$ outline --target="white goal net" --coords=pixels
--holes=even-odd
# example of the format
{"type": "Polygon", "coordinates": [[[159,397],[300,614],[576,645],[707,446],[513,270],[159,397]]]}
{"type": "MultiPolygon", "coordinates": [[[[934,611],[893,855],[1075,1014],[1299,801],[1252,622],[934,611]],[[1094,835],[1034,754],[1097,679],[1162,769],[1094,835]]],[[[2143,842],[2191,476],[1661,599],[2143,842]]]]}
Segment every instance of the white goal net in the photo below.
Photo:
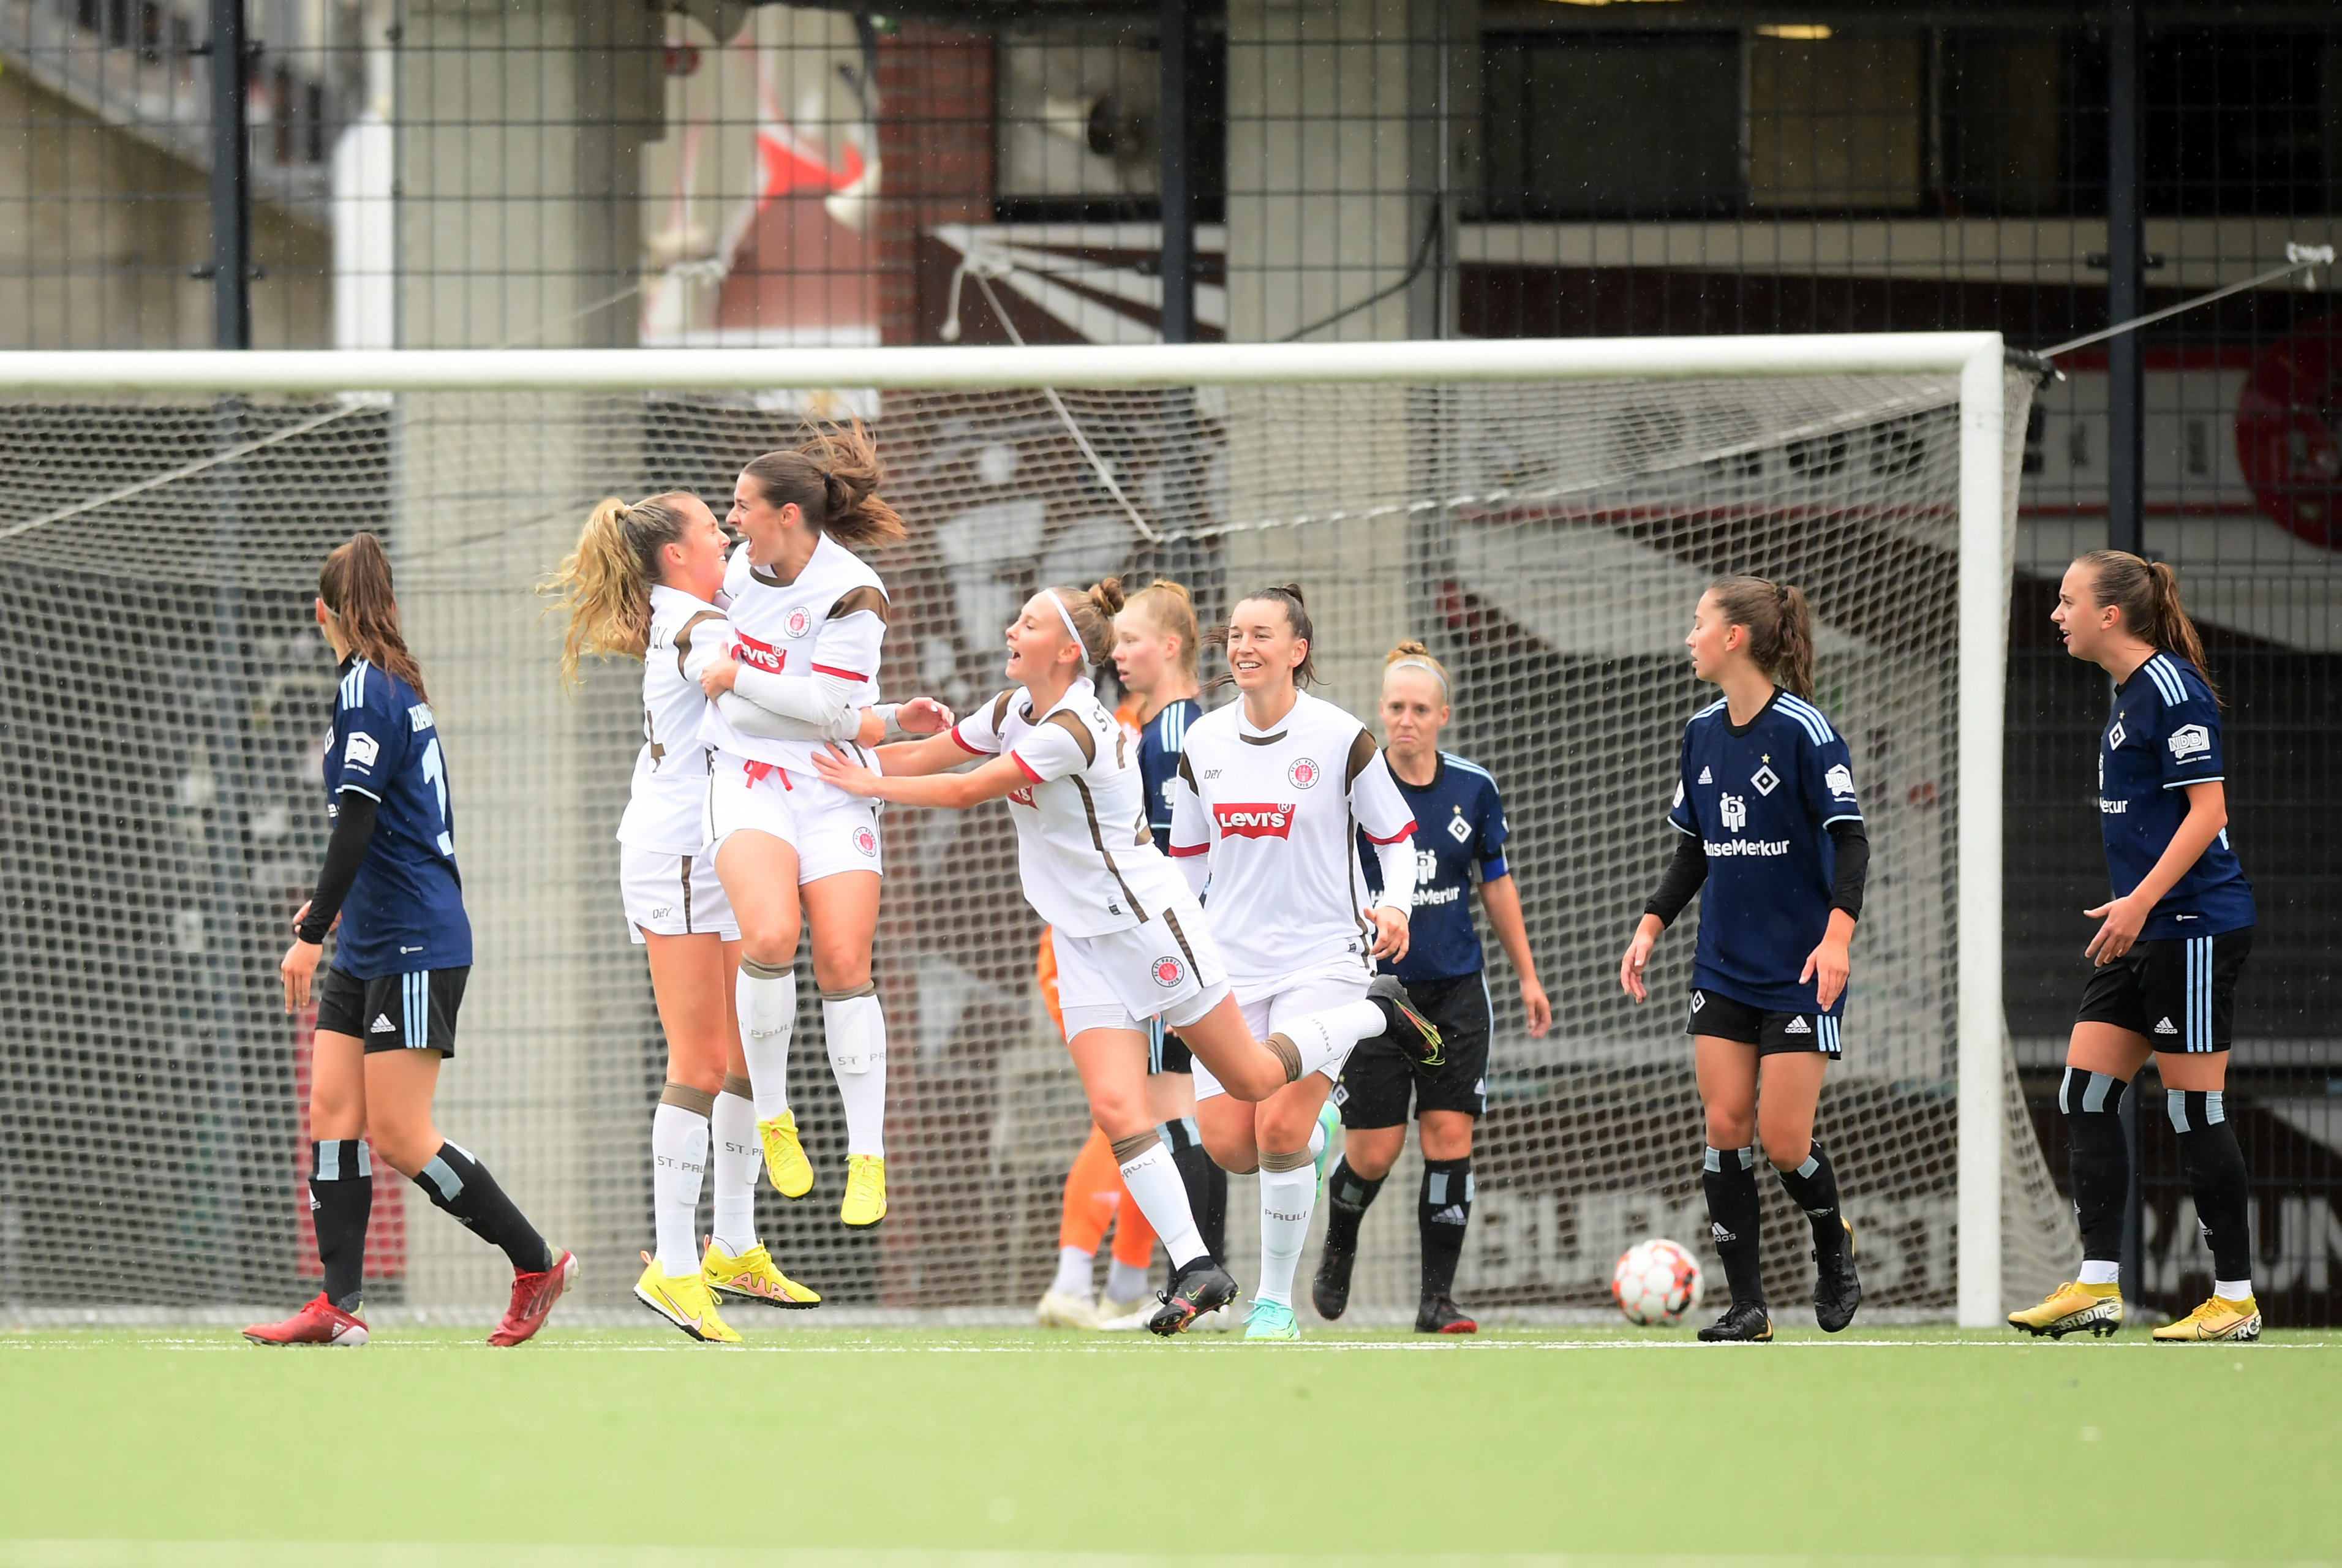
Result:
{"type": "MultiPolygon", "coordinates": [[[[1443,743],[1501,781],[1529,936],[1555,1008],[1553,1033],[1530,1040],[1500,948],[1487,944],[1497,1020],[1459,1299],[1488,1314],[1601,1307],[1618,1252],[1646,1235],[1672,1235],[1713,1264],[1697,1171],[1702,1132],[1682,1014],[1690,917],[1664,941],[1649,1007],[1620,997],[1616,962],[1674,843],[1663,822],[1683,722],[1703,701],[1679,643],[1702,585],[1737,570],[1801,584],[1821,617],[1817,701],[1851,744],[1875,852],[1844,1038],[1819,1115],[1861,1240],[1867,1308],[1947,1317],[1956,1305],[1961,1193],[1998,1191],[2000,1281],[2012,1298],[2057,1277],[2067,1227],[2005,1061],[1989,1088],[1995,1181],[1961,1181],[1961,819],[1980,788],[1958,768],[1963,537],[2005,545],[2030,383],[2008,375],[1997,428],[2002,514],[1962,531],[1962,381],[1957,366],[1580,376],[1559,344],[1549,372],[1477,377],[1464,355],[1411,379],[1346,379],[1338,354],[1312,379],[1084,387],[1046,359],[975,350],[1002,390],[873,386],[744,391],[736,373],[690,387],[686,356],[628,355],[659,375],[547,375],[530,389],[450,390],[378,355],[347,392],[270,389],[266,355],[239,381],[94,380],[0,363],[0,1309],[241,1308],[314,1293],[302,1126],[308,1022],[282,1013],[275,969],[326,832],[317,768],[335,681],[309,608],[324,552],[360,528],[383,536],[445,744],[476,961],[437,1116],[585,1265],[589,1300],[620,1304],[650,1233],[647,1132],[664,1058],[645,966],[620,918],[613,836],[639,734],[637,666],[613,662],[565,696],[535,586],[598,498],[689,487],[721,512],[743,462],[802,439],[807,419],[858,413],[875,431],[911,541],[876,560],[896,604],[881,680],[889,697],[931,692],[963,711],[999,688],[999,630],[1037,584],[1162,574],[1187,582],[1207,618],[1253,585],[1294,579],[1309,592],[1328,697],[1371,721],[1384,649],[1417,636],[1454,672],[1456,709],[1443,743]],[[139,1244],[137,1290],[118,1271],[122,1237],[139,1244]]],[[[798,1023],[797,1111],[821,1183],[801,1204],[764,1193],[758,1219],[782,1265],[842,1307],[1015,1309],[1038,1296],[1054,1268],[1060,1185],[1086,1124],[1078,1086],[1035,995],[1036,923],[1019,897],[1005,813],[890,811],[876,977],[891,1034],[888,1221],[871,1233],[838,1226],[844,1134],[810,1004],[798,1023]]],[[[502,1260],[392,1182],[378,1183],[368,1303],[462,1313],[502,1300],[502,1260]]],[[[1412,1154],[1367,1221],[1355,1300],[1363,1319],[1412,1311],[1416,1271],[1412,1154]]],[[[1782,1302],[1805,1292],[1806,1226],[1768,1182],[1767,1268],[1782,1302]]],[[[1240,1279],[1256,1267],[1251,1181],[1234,1179],[1228,1240],[1240,1279]]]]}

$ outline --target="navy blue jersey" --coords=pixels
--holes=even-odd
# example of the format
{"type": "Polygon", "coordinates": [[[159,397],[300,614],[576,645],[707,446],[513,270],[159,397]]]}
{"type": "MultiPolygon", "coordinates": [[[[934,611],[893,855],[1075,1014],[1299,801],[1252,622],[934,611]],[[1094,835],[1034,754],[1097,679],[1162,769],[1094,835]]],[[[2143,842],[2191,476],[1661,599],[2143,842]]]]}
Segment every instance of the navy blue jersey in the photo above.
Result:
{"type": "MultiPolygon", "coordinates": [[[[1483,884],[1510,874],[1501,850],[1509,834],[1496,781],[1486,771],[1457,755],[1438,753],[1433,779],[1422,787],[1406,783],[1393,767],[1390,774],[1413,813],[1416,872],[1407,954],[1400,962],[1378,961],[1380,970],[1407,982],[1453,979],[1477,973],[1484,967],[1484,954],[1471,911],[1471,868],[1476,861],[1483,884]]],[[[1356,844],[1367,885],[1376,896],[1383,891],[1380,868],[1374,844],[1362,833],[1356,844]]]]}
{"type": "MultiPolygon", "coordinates": [[[[2187,813],[2186,786],[2224,779],[2219,707],[2201,673],[2185,659],[2158,651],[2117,689],[2099,751],[2099,804],[2103,839],[2113,892],[2120,898],[2135,890],[2163,854],[2187,813]]],[[[2254,895],[2224,831],[2156,905],[2139,934],[2143,941],[2215,935],[2256,924],[2254,895]]]]}
{"type": "MultiPolygon", "coordinates": [[[[1708,872],[1702,892],[1693,984],[1756,1009],[1811,1014],[1818,1012],[1817,981],[1797,979],[1807,958],[1827,932],[1836,849],[1826,830],[1833,822],[1862,821],[1847,746],[1817,707],[1778,689],[1745,729],[1733,726],[1726,703],[1720,700],[1697,713],[1686,727],[1679,783],[1668,822],[1704,844],[1708,872]]],[[[1830,1014],[1843,1014],[1843,993],[1830,1014]]]]}
{"type": "Polygon", "coordinates": [[[445,760],[431,709],[407,684],[355,656],[344,664],[324,774],[331,815],[343,791],[359,792],[379,802],[376,826],[363,863],[343,906],[333,966],[357,980],[466,966],[472,962],[471,936],[455,859],[452,813],[445,760]]]}
{"type": "Polygon", "coordinates": [[[1166,704],[1140,729],[1138,760],[1145,794],[1148,824],[1158,849],[1168,854],[1172,822],[1173,788],[1189,725],[1205,712],[1194,698],[1183,698],[1166,704]]]}

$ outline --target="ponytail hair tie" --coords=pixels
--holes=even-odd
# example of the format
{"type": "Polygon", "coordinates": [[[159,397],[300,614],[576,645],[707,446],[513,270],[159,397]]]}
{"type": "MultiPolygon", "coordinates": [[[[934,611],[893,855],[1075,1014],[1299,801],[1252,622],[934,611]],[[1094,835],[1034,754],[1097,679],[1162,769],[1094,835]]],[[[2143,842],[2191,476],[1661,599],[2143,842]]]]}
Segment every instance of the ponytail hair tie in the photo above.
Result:
{"type": "Polygon", "coordinates": [[[1386,667],[1391,670],[1410,667],[1421,668],[1433,674],[1439,684],[1444,693],[1448,691],[1448,682],[1437,668],[1424,659],[1409,657],[1395,661],[1386,667]]]}

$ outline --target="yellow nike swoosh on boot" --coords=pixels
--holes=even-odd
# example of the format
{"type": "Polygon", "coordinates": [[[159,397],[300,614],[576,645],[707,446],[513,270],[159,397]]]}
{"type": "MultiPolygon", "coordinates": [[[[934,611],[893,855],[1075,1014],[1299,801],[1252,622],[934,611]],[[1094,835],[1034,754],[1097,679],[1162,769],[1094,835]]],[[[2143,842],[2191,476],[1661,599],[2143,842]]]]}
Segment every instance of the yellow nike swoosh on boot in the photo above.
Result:
{"type": "Polygon", "coordinates": [[[773,1187],[784,1196],[793,1199],[806,1197],[816,1183],[813,1170],[802,1147],[793,1113],[786,1110],[776,1116],[759,1121],[756,1125],[767,1174],[773,1187]]]}
{"type": "Polygon", "coordinates": [[[2153,1330],[2152,1340],[2160,1343],[2253,1342],[2258,1340],[2263,1322],[2255,1298],[2250,1295],[2238,1302],[2214,1295],[2197,1307],[2187,1317],[2153,1330]]]}

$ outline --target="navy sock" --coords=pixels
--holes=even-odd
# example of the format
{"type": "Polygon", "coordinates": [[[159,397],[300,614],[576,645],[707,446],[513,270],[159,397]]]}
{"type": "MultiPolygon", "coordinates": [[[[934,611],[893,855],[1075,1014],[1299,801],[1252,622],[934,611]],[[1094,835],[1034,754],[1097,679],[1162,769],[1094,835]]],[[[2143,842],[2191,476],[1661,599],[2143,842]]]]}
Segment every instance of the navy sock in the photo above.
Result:
{"type": "Polygon", "coordinates": [[[1829,1251],[1841,1245],[1847,1233],[1840,1212],[1837,1182],[1827,1153],[1817,1140],[1812,1140],[1807,1159],[1795,1168],[1776,1170],[1783,1188],[1806,1213],[1811,1225],[1817,1249],[1829,1251]]]}
{"type": "Polygon", "coordinates": [[[2067,1067],[2058,1095],[2060,1110],[2067,1116],[2071,1145],[2069,1176],[2085,1261],[2119,1262],[2124,1210],[2129,1180],[2128,1154],[2118,1114],[2128,1084],[2110,1075],[2067,1067]]]}
{"type": "Polygon", "coordinates": [[[1226,1259],[1226,1220],[1227,1202],[1227,1173],[1219,1167],[1204,1149],[1192,1118],[1183,1118],[1161,1124],[1161,1132],[1186,1193],[1202,1242],[1215,1260],[1226,1259]]]}
{"type": "Polygon", "coordinates": [[[361,1139],[313,1141],[310,1205],[319,1259],[324,1272],[323,1292],[330,1303],[344,1312],[356,1313],[362,1302],[364,1255],[372,1200],[371,1162],[367,1147],[361,1139]]]}
{"type": "Polygon", "coordinates": [[[482,1164],[454,1143],[446,1141],[415,1180],[435,1206],[447,1213],[485,1240],[505,1251],[517,1273],[540,1273],[551,1267],[554,1256],[545,1242],[482,1164]]]}
{"type": "Polygon", "coordinates": [[[1467,1228],[1474,1193],[1469,1155],[1448,1161],[1426,1160],[1418,1212],[1422,1255],[1421,1295],[1424,1300],[1450,1296],[1467,1228]]]}
{"type": "Polygon", "coordinates": [[[2226,1118],[2223,1093],[2167,1090],[2167,1110],[2175,1130],[2178,1132],[2197,1210],[2215,1258],[2215,1279],[2236,1281],[2251,1277],[2254,1250],[2249,1225],[2249,1176],[2232,1123],[2226,1118]]]}
{"type": "Polygon", "coordinates": [[[1725,1269],[1733,1304],[1765,1305],[1760,1252],[1760,1204],[1752,1149],[1718,1150],[1711,1147],[1704,1151],[1703,1183],[1710,1213],[1712,1242],[1725,1269]]]}
{"type": "Polygon", "coordinates": [[[1356,1173],[1341,1158],[1328,1173],[1326,1180],[1327,1214],[1326,1245],[1338,1251],[1355,1251],[1365,1212],[1376,1198],[1386,1178],[1367,1179],[1356,1173]]]}

